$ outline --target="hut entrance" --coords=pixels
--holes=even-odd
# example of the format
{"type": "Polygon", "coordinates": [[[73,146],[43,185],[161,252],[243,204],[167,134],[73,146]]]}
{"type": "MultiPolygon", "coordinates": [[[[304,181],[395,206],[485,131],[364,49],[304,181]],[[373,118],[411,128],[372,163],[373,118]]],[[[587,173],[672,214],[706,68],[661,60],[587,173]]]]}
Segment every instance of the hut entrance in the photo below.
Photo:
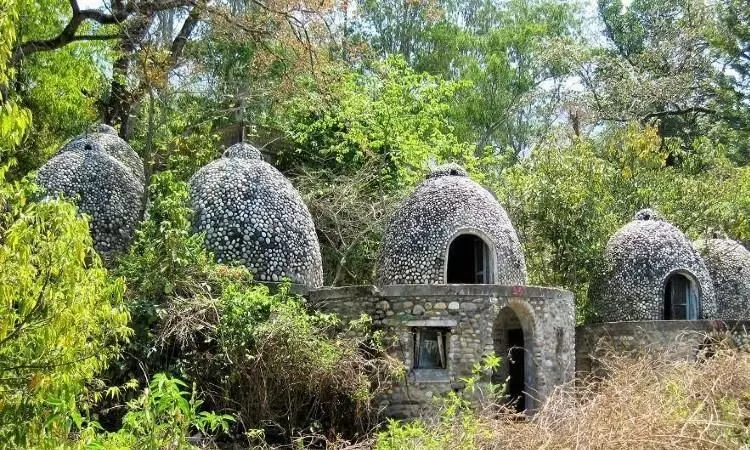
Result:
{"type": "Polygon", "coordinates": [[[698,298],[694,283],[690,278],[680,273],[675,273],[667,278],[664,288],[664,320],[698,320],[698,298]]]}
{"type": "Polygon", "coordinates": [[[491,254],[488,246],[480,237],[470,234],[463,234],[456,237],[450,244],[448,253],[447,262],[446,282],[449,284],[488,284],[492,283],[491,277],[492,271],[492,264],[490,258],[491,254]]]}
{"type": "Polygon", "coordinates": [[[520,319],[511,308],[507,307],[501,310],[496,319],[493,329],[494,350],[496,355],[502,358],[501,366],[492,374],[492,382],[498,384],[507,383],[506,397],[506,405],[518,412],[522,412],[527,409],[526,400],[526,380],[529,379],[527,372],[526,347],[524,332],[520,319]]]}

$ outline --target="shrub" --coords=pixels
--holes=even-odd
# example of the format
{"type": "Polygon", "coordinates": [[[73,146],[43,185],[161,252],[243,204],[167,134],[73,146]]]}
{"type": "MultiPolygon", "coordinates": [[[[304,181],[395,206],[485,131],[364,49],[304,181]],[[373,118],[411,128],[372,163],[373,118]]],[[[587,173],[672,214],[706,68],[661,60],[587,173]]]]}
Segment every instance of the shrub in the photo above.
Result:
{"type": "MultiPolygon", "coordinates": [[[[374,399],[387,385],[387,379],[395,372],[396,364],[380,352],[364,334],[347,332],[335,316],[307,310],[299,297],[291,295],[285,287],[275,294],[270,294],[267,287],[234,284],[226,287],[219,298],[176,299],[171,303],[167,321],[162,329],[162,343],[174,342],[186,357],[186,373],[197,382],[213,409],[236,411],[244,431],[263,429],[262,435],[271,440],[290,442],[294,437],[342,433],[349,435],[365,431],[375,420],[374,399]]],[[[308,445],[317,438],[311,436],[308,445]]]]}
{"type": "MultiPolygon", "coordinates": [[[[204,435],[220,431],[228,432],[231,416],[199,411],[202,401],[197,398],[194,388],[190,394],[182,390],[187,386],[184,382],[161,373],[155,375],[149,385],[139,397],[128,402],[128,412],[124,415],[122,428],[115,433],[99,433],[99,428],[96,423],[90,423],[81,436],[78,445],[91,449],[174,449],[193,448],[188,439],[189,432],[194,428],[204,435]]],[[[202,446],[206,445],[210,438],[203,438],[202,446]]]]}
{"type": "Polygon", "coordinates": [[[119,381],[134,377],[142,377],[142,372],[177,371],[180,355],[173,352],[164,352],[157,347],[154,331],[164,313],[164,306],[169,299],[175,297],[187,298],[219,294],[226,280],[252,279],[245,271],[217,265],[203,247],[203,236],[192,233],[192,211],[188,205],[188,189],[186,183],[178,180],[173,173],[166,171],[153,176],[149,188],[150,199],[145,219],[141,224],[129,252],[117,262],[115,272],[126,280],[127,290],[125,295],[132,318],[131,326],[136,332],[126,351],[131,357],[113,371],[113,377],[119,381]]]}

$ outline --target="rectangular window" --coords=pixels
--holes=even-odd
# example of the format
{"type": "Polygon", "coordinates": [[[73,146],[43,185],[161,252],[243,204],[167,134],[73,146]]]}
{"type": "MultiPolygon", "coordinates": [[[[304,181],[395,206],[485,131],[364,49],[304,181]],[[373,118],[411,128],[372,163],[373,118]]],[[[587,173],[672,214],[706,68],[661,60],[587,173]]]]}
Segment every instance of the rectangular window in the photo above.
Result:
{"type": "Polygon", "coordinates": [[[414,343],[414,362],[413,367],[416,369],[445,369],[447,366],[447,340],[448,330],[441,328],[424,327],[413,329],[414,343]]]}

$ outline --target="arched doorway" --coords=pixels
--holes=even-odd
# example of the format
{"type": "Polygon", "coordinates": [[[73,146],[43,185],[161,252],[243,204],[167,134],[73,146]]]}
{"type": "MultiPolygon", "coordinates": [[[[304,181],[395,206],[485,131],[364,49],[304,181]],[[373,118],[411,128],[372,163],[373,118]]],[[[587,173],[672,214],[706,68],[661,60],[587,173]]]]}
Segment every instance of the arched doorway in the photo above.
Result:
{"type": "Polygon", "coordinates": [[[530,405],[526,404],[527,381],[530,377],[528,371],[529,364],[526,345],[528,336],[525,335],[523,325],[518,315],[509,307],[505,307],[499,312],[493,327],[493,341],[495,354],[503,359],[501,365],[492,375],[492,382],[496,384],[506,383],[506,405],[518,412],[524,412],[530,405]]]}
{"type": "Polygon", "coordinates": [[[488,246],[482,238],[473,234],[461,234],[454,238],[449,246],[447,258],[446,281],[449,284],[492,284],[492,279],[493,267],[492,254],[488,246]]]}
{"type": "Polygon", "coordinates": [[[699,300],[695,282],[684,273],[678,272],[669,276],[665,281],[663,292],[664,312],[664,320],[697,320],[699,315],[699,300]]]}

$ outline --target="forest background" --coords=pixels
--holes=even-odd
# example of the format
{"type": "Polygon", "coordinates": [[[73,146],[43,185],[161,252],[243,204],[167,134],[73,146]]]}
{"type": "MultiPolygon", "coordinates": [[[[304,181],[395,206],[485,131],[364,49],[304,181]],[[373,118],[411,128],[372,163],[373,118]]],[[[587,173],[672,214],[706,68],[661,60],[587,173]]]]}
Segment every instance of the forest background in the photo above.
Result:
{"type": "MultiPolygon", "coordinates": [[[[270,318],[288,315],[290,329],[307,329],[311,337],[335,334],[334,319],[299,309],[295,301],[245,286],[246,272],[213,264],[190,232],[185,183],[198,168],[219,156],[225,146],[243,140],[253,143],[298,187],[313,215],[322,249],[326,285],[371,284],[383,221],[433,164],[455,161],[495,194],[507,210],[523,242],[531,284],[563,287],[576,293],[578,322],[587,321],[587,284],[601,267],[606,240],[641,208],[653,207],[693,239],[713,228],[743,242],[750,241],[750,4],[745,0],[600,0],[597,4],[547,1],[443,0],[276,0],[114,0],[106,2],[0,0],[0,234],[0,368],[3,398],[0,409],[0,437],[52,439],[95,422],[88,406],[119,395],[162,370],[194,382],[211,408],[188,402],[179,429],[219,429],[240,418],[246,433],[264,419],[218,399],[231,398],[230,381],[210,389],[201,384],[199,353],[249,378],[256,375],[250,368],[237,369],[232,351],[257,347],[261,335],[232,334],[232,313],[251,314],[259,334],[270,318]],[[114,125],[144,160],[149,186],[149,213],[130,252],[106,270],[92,254],[85,224],[65,202],[34,203],[33,172],[70,138],[98,121],[114,125]],[[176,331],[187,325],[164,322],[177,311],[207,320],[206,342],[219,342],[226,360],[176,331]],[[197,306],[210,300],[218,313],[212,316],[197,306]]],[[[363,364],[353,342],[334,340],[317,343],[330,346],[330,364],[363,364]]],[[[309,420],[269,409],[262,413],[279,425],[278,439],[288,439],[309,420]]],[[[176,379],[159,377],[165,404],[184,397],[176,379]]],[[[129,409],[135,428],[153,397],[146,390],[129,409]]],[[[322,386],[300,388],[301,404],[330,389],[322,386]]],[[[349,385],[351,394],[374,394],[372,381],[349,385]]],[[[299,368],[321,363],[310,354],[299,354],[299,368]]],[[[341,385],[340,371],[329,370],[331,385],[341,385]]],[[[117,416],[115,425],[99,424],[109,431],[129,422],[117,416]]],[[[336,414],[321,405],[322,418],[336,414]]]]}

